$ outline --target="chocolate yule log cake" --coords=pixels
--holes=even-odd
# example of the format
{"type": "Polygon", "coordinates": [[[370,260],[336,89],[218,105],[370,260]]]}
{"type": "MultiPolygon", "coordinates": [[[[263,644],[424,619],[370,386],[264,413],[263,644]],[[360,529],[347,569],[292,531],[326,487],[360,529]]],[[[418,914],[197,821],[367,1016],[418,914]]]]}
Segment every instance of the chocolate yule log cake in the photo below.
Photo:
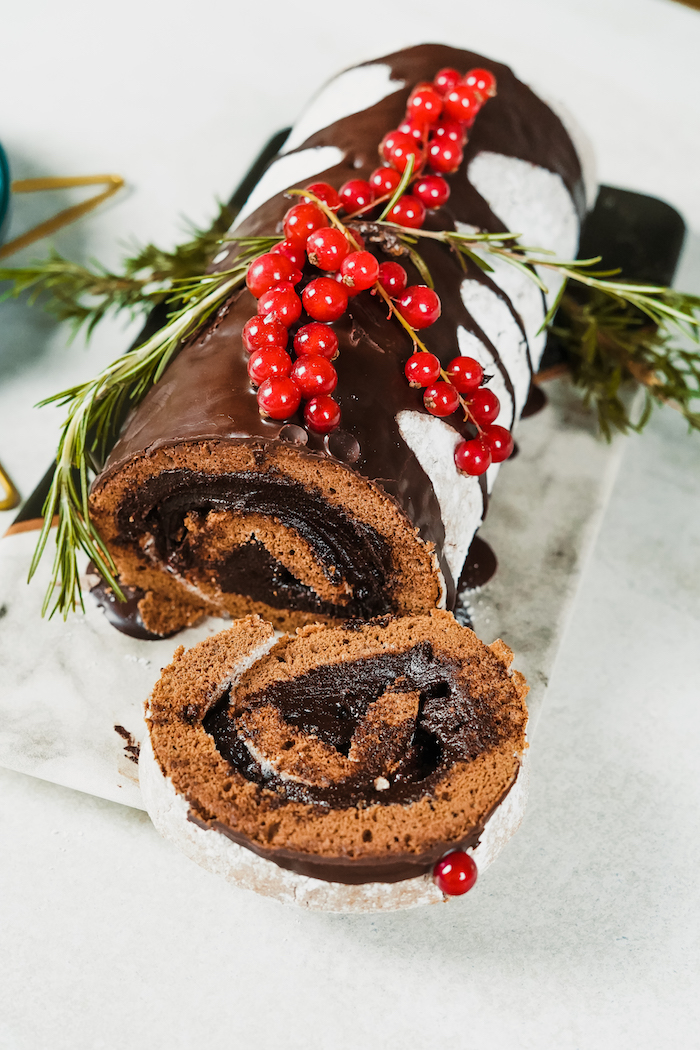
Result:
{"type": "MultiPolygon", "coordinates": [[[[255,613],[283,629],[308,623],[424,614],[435,608],[453,608],[457,583],[501,462],[513,447],[509,432],[521,414],[544,346],[543,318],[560,285],[555,277],[545,292],[521,269],[489,256],[489,269],[425,235],[417,242],[418,257],[375,220],[406,167],[406,139],[432,166],[387,216],[403,229],[515,232],[527,243],[572,258],[585,205],[580,158],[561,119],[506,67],[466,51],[425,44],[352,68],[329,83],[313,101],[243,207],[234,232],[237,238],[272,238],[247,280],[188,342],[131,416],[92,489],[91,514],[147,631],[165,636],[207,614],[235,617],[255,613]],[[460,120],[442,118],[427,131],[425,113],[433,103],[430,82],[445,69],[482,72],[481,90],[443,83],[444,106],[474,108],[460,120]],[[338,247],[336,215],[348,223],[348,235],[338,247]],[[322,234],[301,250],[298,232],[322,234]],[[294,187],[310,190],[307,199],[285,195],[294,187]],[[338,249],[341,267],[327,260],[338,249]]],[[[232,240],[215,256],[212,274],[230,270],[246,241],[232,240]]]]}
{"type": "Polygon", "coordinates": [[[525,743],[527,685],[517,671],[509,672],[512,653],[500,640],[486,647],[471,630],[458,625],[450,613],[436,610],[428,615],[380,620],[341,627],[311,624],[276,642],[273,627],[255,615],[244,618],[185,652],[181,646],[153,690],[146,709],[150,737],[141,748],[140,777],[143,799],[157,828],[194,860],[232,883],[290,903],[333,911],[396,909],[439,901],[470,886],[450,887],[458,860],[467,866],[471,880],[491,861],[520,822],[524,800],[521,766],[525,743]]]}

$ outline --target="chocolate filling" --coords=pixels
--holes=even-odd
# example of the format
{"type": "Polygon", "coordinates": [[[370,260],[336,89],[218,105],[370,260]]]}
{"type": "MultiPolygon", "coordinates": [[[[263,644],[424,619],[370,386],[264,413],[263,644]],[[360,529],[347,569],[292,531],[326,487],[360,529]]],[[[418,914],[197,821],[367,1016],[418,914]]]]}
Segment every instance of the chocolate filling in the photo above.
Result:
{"type": "Polygon", "coordinates": [[[274,472],[206,475],[184,470],[172,470],[153,477],[119,508],[118,521],[122,543],[136,543],[145,532],[154,537],[156,556],[172,571],[186,576],[195,568],[210,577],[214,572],[223,592],[241,594],[271,606],[338,616],[369,618],[394,611],[391,593],[395,582],[388,543],[368,524],[352,520],[342,511],[296,481],[274,472]],[[353,596],[342,605],[320,600],[312,588],[304,585],[258,541],[243,543],[217,560],[203,557],[189,534],[185,519],[192,514],[205,516],[211,510],[224,510],[237,515],[261,515],[277,520],[294,531],[309,545],[328,580],[335,584],[343,582],[350,586],[353,596]]]}
{"type": "Polygon", "coordinates": [[[410,804],[432,793],[455,763],[466,762],[499,743],[502,733],[497,716],[483,700],[473,697],[458,678],[458,662],[434,655],[431,643],[423,642],[402,653],[387,653],[348,663],[337,663],[318,667],[292,680],[276,683],[252,695],[227,694],[203,719],[204,729],[212,736],[219,752],[241,776],[278,794],[280,807],[291,801],[339,809],[368,805],[410,804]],[[247,711],[273,706],[281,715],[285,724],[332,747],[346,758],[370,705],[389,692],[419,692],[418,710],[404,755],[387,773],[387,757],[396,728],[385,722],[378,733],[375,753],[359,763],[357,771],[322,788],[277,774],[269,765],[263,765],[248,746],[240,722],[247,711]]]}

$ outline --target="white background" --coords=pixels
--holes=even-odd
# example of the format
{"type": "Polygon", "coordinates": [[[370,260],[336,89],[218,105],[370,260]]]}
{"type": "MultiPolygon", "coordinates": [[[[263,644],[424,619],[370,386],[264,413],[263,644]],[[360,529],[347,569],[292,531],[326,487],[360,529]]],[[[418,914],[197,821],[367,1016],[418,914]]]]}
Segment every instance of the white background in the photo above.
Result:
{"type": "MultiPolygon", "coordinates": [[[[533,747],[533,795],[525,826],[471,895],[457,905],[373,919],[302,914],[220,885],[159,839],[144,814],[0,770],[0,1049],[5,1050],[180,1047],[387,1048],[477,1047],[481,1050],[700,1047],[698,991],[698,654],[700,630],[700,443],[670,410],[660,413],[643,437],[630,437],[617,486],[584,580],[533,747]]],[[[523,78],[565,102],[594,140],[602,181],[659,195],[678,207],[692,228],[678,284],[700,292],[700,136],[698,132],[700,14],[662,0],[513,0],[325,4],[189,2],[105,4],[37,1],[3,6],[0,24],[0,135],[16,177],[118,170],[129,182],[129,192],[55,241],[66,254],[116,265],[126,243],[152,239],[167,246],[182,239],[183,217],[205,224],[271,133],[292,120],[321,81],[344,66],[425,39],[454,43],[509,62],[523,78]]],[[[129,335],[121,321],[106,325],[87,353],[79,340],[68,349],[65,332],[19,303],[0,305],[0,457],[26,496],[50,462],[58,416],[30,409],[36,399],[89,374],[123,347],[129,335]]],[[[62,199],[17,198],[12,233],[49,214],[62,199]]]]}

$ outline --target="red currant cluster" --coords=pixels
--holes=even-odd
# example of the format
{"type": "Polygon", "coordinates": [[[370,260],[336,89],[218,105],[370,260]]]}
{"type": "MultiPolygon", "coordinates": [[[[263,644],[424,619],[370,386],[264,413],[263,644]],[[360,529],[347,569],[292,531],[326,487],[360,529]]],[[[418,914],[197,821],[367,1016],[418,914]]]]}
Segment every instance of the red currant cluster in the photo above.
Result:
{"type": "Polygon", "coordinates": [[[511,455],[514,445],[513,438],[507,429],[493,423],[500,411],[500,399],[489,389],[482,386],[485,379],[483,367],[474,359],[464,356],[455,357],[443,372],[439,359],[430,352],[415,352],[405,364],[405,373],[411,387],[424,388],[424,404],[428,412],[439,417],[445,417],[454,413],[461,405],[469,419],[477,427],[478,435],[475,439],[460,441],[455,450],[455,462],[458,469],[464,473],[474,476],[482,475],[492,463],[500,463],[511,455]]]}
{"type": "Polygon", "coordinates": [[[413,159],[412,192],[401,195],[385,218],[407,228],[421,227],[428,209],[445,205],[451,192],[443,174],[455,171],[461,162],[467,132],[484,102],[496,92],[495,78],[486,70],[472,70],[463,77],[457,71],[445,68],[431,84],[421,84],[410,94],[405,122],[383,139],[379,152],[387,164],[374,171],[369,180],[351,179],[338,190],[323,182],[313,183],[304,190],[300,202],[288,210],[284,219],[284,239],[269,252],[252,262],[247,275],[247,287],[258,300],[258,316],[250,319],[243,329],[243,342],[251,354],[247,373],[258,387],[257,398],[261,415],[280,420],[293,416],[303,401],[306,426],[319,433],[329,433],[340,424],[340,408],[331,395],[338,382],[332,362],[338,354],[338,338],[331,325],[345,313],[349,299],[368,289],[382,297],[418,347],[405,366],[410,385],[424,388],[424,406],[433,416],[449,416],[460,407],[479,431],[477,439],[461,442],[454,453],[458,470],[475,476],[483,473],[491,463],[508,458],[514,445],[508,430],[492,424],[500,409],[496,395],[481,386],[485,378],[480,365],[471,358],[454,358],[445,372],[415,333],[433,324],[441,314],[439,295],[426,285],[409,286],[406,270],[397,262],[380,263],[365,247],[361,237],[337,218],[339,211],[351,220],[394,196],[411,155],[413,159]],[[296,290],[307,262],[323,273],[307,283],[299,296],[296,290]],[[300,320],[303,309],[312,321],[301,326],[293,337],[295,362],[287,351],[290,328],[300,320]],[[422,174],[427,163],[437,174],[422,174]]]}

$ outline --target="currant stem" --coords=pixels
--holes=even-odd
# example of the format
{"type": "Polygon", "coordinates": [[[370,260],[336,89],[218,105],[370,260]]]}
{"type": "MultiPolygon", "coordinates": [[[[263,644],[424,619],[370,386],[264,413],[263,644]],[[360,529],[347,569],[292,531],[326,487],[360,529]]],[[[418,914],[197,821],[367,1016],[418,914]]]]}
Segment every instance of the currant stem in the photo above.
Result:
{"type": "MultiPolygon", "coordinates": [[[[415,347],[425,353],[431,353],[417,334],[415,330],[405,319],[381,284],[377,281],[373,290],[377,292],[389,307],[390,311],[409,334],[415,347]]],[[[480,435],[483,433],[482,428],[474,418],[460,392],[457,391],[459,402],[464,412],[465,421],[469,421],[475,425],[480,435]]],[[[447,372],[441,368],[440,373],[441,378],[451,386],[453,385],[447,372]]]]}

